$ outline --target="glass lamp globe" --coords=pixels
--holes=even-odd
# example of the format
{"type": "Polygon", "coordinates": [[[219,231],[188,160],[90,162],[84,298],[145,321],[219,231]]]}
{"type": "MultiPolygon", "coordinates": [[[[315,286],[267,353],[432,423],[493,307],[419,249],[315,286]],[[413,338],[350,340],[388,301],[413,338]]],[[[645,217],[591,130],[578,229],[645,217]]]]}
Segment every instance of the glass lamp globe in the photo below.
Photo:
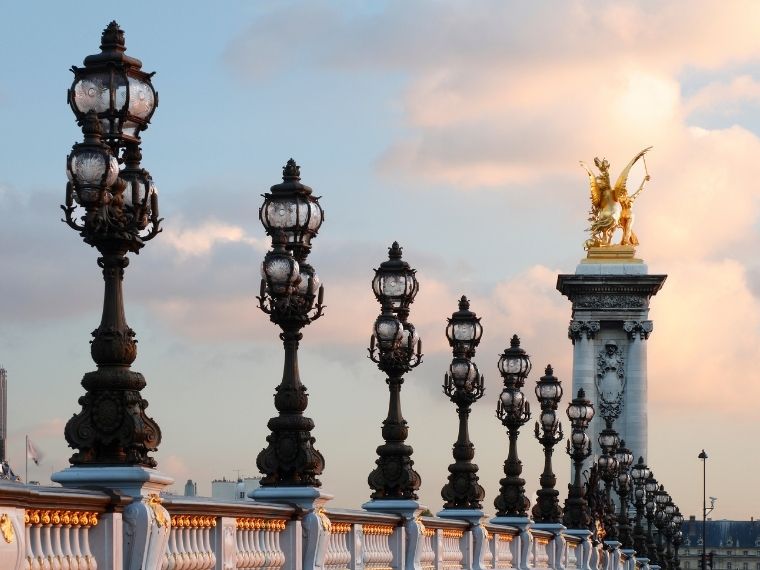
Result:
{"type": "Polygon", "coordinates": [[[67,157],[66,170],[67,176],[74,187],[78,202],[86,207],[100,205],[104,198],[104,191],[112,187],[118,178],[119,170],[117,159],[111,154],[109,147],[102,142],[100,126],[94,113],[90,113],[85,119],[83,127],[84,142],[75,144],[67,157]]]}
{"type": "Polygon", "coordinates": [[[504,379],[513,382],[516,387],[522,386],[531,369],[531,362],[528,355],[520,346],[520,341],[517,335],[513,335],[509,348],[505,349],[500,358],[498,363],[498,367],[504,379]]]}
{"type": "Polygon", "coordinates": [[[300,168],[291,157],[283,169],[283,182],[271,187],[269,193],[264,194],[264,202],[259,211],[259,216],[267,234],[272,235],[281,230],[287,237],[287,248],[293,251],[295,257],[300,261],[304,260],[311,246],[311,241],[317,234],[324,219],[324,213],[317,197],[312,195],[312,189],[300,182],[300,168]]]}
{"type": "Polygon", "coordinates": [[[385,312],[376,319],[373,332],[378,344],[382,350],[395,350],[401,344],[403,337],[403,332],[402,323],[391,313],[385,312]]]}
{"type": "Polygon", "coordinates": [[[415,275],[416,270],[412,269],[407,262],[402,259],[402,249],[396,241],[389,249],[389,259],[380,264],[379,268],[375,269],[375,275],[372,282],[372,289],[378,301],[384,306],[389,305],[393,311],[399,314],[402,320],[406,320],[406,314],[418,291],[419,285],[415,275]]]}
{"type": "Polygon", "coordinates": [[[463,295],[459,301],[459,310],[451,315],[453,316],[448,319],[448,323],[446,329],[446,335],[449,342],[455,351],[460,350],[468,356],[473,356],[482,336],[483,330],[480,320],[474,312],[470,311],[470,304],[468,299],[463,295]]]}
{"type": "Polygon", "coordinates": [[[300,269],[298,263],[284,247],[284,236],[281,234],[273,238],[273,249],[266,254],[261,267],[262,278],[265,280],[269,293],[275,296],[285,296],[292,293],[294,286],[297,286],[300,278],[299,273],[300,269]]]}
{"type": "Polygon", "coordinates": [[[68,94],[68,101],[80,125],[88,112],[95,112],[103,129],[104,137],[111,145],[119,146],[124,142],[139,142],[139,132],[146,129],[158,103],[158,96],[151,82],[152,75],[141,70],[142,64],[138,59],[126,55],[124,33],[116,22],[111,22],[103,32],[101,39],[101,53],[85,57],[83,68],[72,67],[75,77],[68,94]]]}
{"type": "Polygon", "coordinates": [[[553,374],[553,370],[550,364],[545,368],[545,375],[538,380],[535,387],[535,393],[542,406],[556,406],[563,394],[561,383],[553,374]]]}

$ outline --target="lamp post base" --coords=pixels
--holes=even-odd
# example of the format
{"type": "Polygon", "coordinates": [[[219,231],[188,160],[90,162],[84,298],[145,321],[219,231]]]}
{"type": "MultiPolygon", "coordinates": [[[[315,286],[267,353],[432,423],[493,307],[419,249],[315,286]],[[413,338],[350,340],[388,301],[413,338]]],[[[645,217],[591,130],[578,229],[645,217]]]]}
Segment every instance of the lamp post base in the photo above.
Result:
{"type": "Polygon", "coordinates": [[[454,519],[467,521],[471,526],[471,530],[473,538],[472,557],[472,562],[471,566],[472,570],[486,570],[487,566],[485,560],[485,555],[488,548],[488,543],[487,532],[482,523],[485,521],[485,516],[482,510],[476,509],[442,509],[436,516],[442,518],[454,519]]]}
{"type": "Polygon", "coordinates": [[[532,536],[528,531],[533,525],[532,521],[527,517],[496,516],[489,521],[493,524],[498,524],[517,527],[520,532],[518,540],[513,548],[513,558],[516,562],[515,567],[518,570],[528,570],[529,566],[529,560],[532,542],[532,536]]]}
{"type": "Polygon", "coordinates": [[[287,504],[302,510],[306,513],[300,520],[288,526],[288,538],[291,550],[297,556],[302,555],[303,568],[324,568],[325,559],[330,531],[330,521],[323,511],[324,505],[335,497],[315,487],[260,487],[249,493],[249,497],[258,502],[287,504]]]}
{"type": "MultiPolygon", "coordinates": [[[[137,466],[95,466],[91,467],[71,467],[52,474],[51,479],[66,488],[83,489],[102,488],[118,493],[132,500],[122,512],[106,513],[101,517],[102,524],[98,524],[99,531],[113,536],[115,540],[123,540],[123,569],[128,570],[139,570],[145,568],[157,568],[161,565],[168,542],[171,522],[171,518],[168,512],[162,505],[159,493],[173,483],[174,479],[154,469],[137,466]]],[[[115,552],[105,552],[104,557],[113,556],[115,552]]]]}
{"type": "Polygon", "coordinates": [[[401,499],[374,499],[362,505],[362,508],[371,512],[383,513],[400,515],[403,519],[404,536],[406,544],[404,568],[415,569],[421,568],[422,542],[424,538],[424,526],[420,518],[420,513],[427,509],[415,500],[401,499]]]}

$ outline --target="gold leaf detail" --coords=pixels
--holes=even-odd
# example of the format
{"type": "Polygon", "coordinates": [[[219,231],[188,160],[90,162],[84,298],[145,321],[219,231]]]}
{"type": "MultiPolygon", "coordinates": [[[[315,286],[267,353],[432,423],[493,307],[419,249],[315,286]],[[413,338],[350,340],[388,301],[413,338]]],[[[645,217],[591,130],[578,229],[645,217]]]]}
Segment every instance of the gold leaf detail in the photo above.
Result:
{"type": "Polygon", "coordinates": [[[0,530],[6,543],[10,544],[14,542],[15,538],[15,532],[12,525],[10,517],[5,513],[0,516],[0,530]]]}

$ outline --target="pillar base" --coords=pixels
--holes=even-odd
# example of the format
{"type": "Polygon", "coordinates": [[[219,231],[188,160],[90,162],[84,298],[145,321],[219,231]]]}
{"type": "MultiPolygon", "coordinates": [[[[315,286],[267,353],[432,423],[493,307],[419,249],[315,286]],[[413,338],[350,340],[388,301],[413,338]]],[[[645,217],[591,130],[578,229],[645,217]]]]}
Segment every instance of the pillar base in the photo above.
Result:
{"type": "Polygon", "coordinates": [[[171,520],[169,513],[161,504],[160,492],[173,483],[174,479],[154,469],[137,466],[94,466],[92,467],[71,467],[52,474],[51,479],[66,488],[97,490],[121,494],[132,499],[122,513],[109,513],[103,516],[103,524],[97,526],[103,532],[123,537],[123,570],[140,570],[144,568],[160,568],[168,542],[171,520]]]}

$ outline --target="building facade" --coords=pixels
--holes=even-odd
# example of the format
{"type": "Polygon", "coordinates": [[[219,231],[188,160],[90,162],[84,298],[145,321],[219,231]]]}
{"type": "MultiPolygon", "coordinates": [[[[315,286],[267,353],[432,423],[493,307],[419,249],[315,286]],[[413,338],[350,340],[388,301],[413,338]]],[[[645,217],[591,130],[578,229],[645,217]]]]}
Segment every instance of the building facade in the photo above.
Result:
{"type": "MultiPolygon", "coordinates": [[[[760,570],[760,521],[753,519],[749,521],[712,520],[706,521],[706,553],[712,555],[708,560],[708,569],[712,560],[712,570],[760,570]]],[[[685,522],[682,528],[684,539],[679,553],[682,570],[698,570],[701,566],[702,544],[702,521],[691,515],[689,520],[685,522]]]]}

